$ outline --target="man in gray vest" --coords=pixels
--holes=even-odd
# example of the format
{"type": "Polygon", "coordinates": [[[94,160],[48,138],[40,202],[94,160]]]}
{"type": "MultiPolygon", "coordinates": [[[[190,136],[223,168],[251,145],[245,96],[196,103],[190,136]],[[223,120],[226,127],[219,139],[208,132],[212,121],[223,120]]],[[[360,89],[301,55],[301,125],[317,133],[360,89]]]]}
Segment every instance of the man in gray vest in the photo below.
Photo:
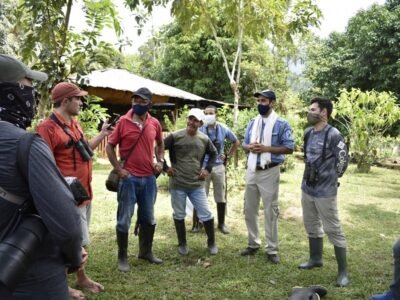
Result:
{"type": "Polygon", "coordinates": [[[304,141],[305,163],[306,164],[301,188],[302,190],[302,204],[304,225],[309,238],[309,243],[310,257],[308,261],[299,265],[299,269],[310,269],[322,266],[323,236],[324,231],[334,246],[336,259],[338,264],[338,274],[336,284],[343,287],[349,285],[349,280],[347,272],[346,247],[346,240],[339,220],[337,206],[337,198],[338,178],[342,176],[347,168],[348,164],[348,154],[347,147],[341,134],[337,129],[328,124],[328,120],[333,110],[333,106],[330,100],[321,98],[312,99],[307,118],[309,123],[312,127],[306,129],[304,141]]]}
{"type": "MultiPolygon", "coordinates": [[[[86,255],[81,246],[81,227],[80,216],[70,189],[57,168],[54,158],[47,145],[41,138],[34,136],[30,148],[25,144],[26,157],[25,161],[17,160],[18,144],[26,135],[25,129],[29,127],[34,116],[36,102],[33,84],[33,80],[44,81],[48,78],[45,73],[31,70],[20,61],[8,55],[0,54],[0,299],[68,299],[68,288],[65,271],[67,265],[72,272],[80,269],[86,260],[86,255]],[[10,274],[15,274],[20,261],[16,260],[14,264],[7,263],[13,255],[21,256],[21,250],[18,254],[18,247],[11,248],[1,242],[4,239],[20,242],[15,236],[22,222],[14,222],[15,219],[26,206],[34,207],[35,214],[38,214],[46,230],[37,250],[31,256],[27,258],[30,263],[26,271],[21,273],[20,281],[7,283],[17,286],[9,291],[12,295],[4,294],[8,289],[6,280],[10,274]],[[14,224],[18,229],[8,231],[14,224]],[[13,267],[6,269],[5,265],[13,267]],[[6,253],[3,249],[10,249],[6,253]]],[[[24,236],[24,243],[29,243],[29,239],[24,236]]]]}

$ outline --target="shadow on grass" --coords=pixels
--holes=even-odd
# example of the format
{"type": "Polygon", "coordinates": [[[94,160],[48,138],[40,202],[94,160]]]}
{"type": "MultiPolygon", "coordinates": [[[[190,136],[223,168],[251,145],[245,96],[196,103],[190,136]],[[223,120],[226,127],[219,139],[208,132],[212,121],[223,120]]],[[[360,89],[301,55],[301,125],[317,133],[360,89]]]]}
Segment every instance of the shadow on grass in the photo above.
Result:
{"type": "Polygon", "coordinates": [[[400,195],[399,186],[394,185],[390,186],[389,185],[384,187],[383,188],[381,191],[374,193],[373,193],[370,195],[376,197],[381,198],[396,199],[396,197],[399,201],[400,203],[400,195]]]}

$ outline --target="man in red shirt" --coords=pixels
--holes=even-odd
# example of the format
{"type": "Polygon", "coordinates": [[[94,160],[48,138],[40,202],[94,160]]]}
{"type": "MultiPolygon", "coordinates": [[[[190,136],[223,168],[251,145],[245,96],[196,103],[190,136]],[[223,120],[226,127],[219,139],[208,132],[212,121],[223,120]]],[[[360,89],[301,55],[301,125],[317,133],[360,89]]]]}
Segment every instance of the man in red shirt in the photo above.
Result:
{"type": "MultiPolygon", "coordinates": [[[[82,129],[75,118],[79,113],[82,104],[81,97],[87,95],[87,92],[79,89],[76,85],[67,82],[63,82],[56,85],[51,92],[52,100],[54,104],[54,110],[51,116],[39,124],[36,130],[49,146],[53,153],[58,167],[64,177],[76,177],[86,190],[89,199],[80,204],[80,208],[82,228],[82,246],[85,247],[89,244],[89,227],[91,212],[91,207],[92,191],[91,187],[92,173],[92,154],[91,150],[95,149],[105,137],[112,132],[108,129],[108,123],[104,122],[100,133],[95,137],[87,141],[82,129]]],[[[99,293],[105,289],[102,285],[90,279],[83,268],[77,272],[77,285],[94,293],[99,293]]],[[[70,287],[69,294],[73,299],[84,299],[83,293],[70,287]]]]}
{"type": "Polygon", "coordinates": [[[163,262],[152,254],[152,246],[155,228],[154,207],[157,191],[155,174],[161,173],[164,161],[164,146],[161,126],[158,120],[148,113],[151,104],[152,94],[147,88],[140,88],[132,95],[132,108],[122,117],[108,140],[108,144],[106,148],[108,158],[121,179],[117,195],[118,201],[117,223],[116,230],[118,249],[118,269],[123,272],[130,271],[127,257],[128,235],[135,204],[138,204],[139,242],[139,258],[147,260],[152,263],[159,264],[163,262]],[[118,161],[115,151],[116,145],[119,145],[119,156],[125,161],[122,167],[118,161]],[[154,162],[154,145],[156,141],[157,156],[158,162],[154,162]]]}

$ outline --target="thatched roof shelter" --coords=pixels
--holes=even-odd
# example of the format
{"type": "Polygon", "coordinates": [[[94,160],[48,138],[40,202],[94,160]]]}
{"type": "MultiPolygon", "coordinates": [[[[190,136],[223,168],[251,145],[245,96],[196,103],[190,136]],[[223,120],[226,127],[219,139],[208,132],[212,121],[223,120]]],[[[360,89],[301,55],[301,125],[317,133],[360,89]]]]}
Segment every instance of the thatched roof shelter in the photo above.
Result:
{"type": "Polygon", "coordinates": [[[81,83],[89,94],[98,96],[104,99],[103,103],[107,106],[127,106],[131,105],[131,96],[133,92],[142,87],[147,87],[153,94],[153,103],[156,107],[166,103],[165,107],[175,108],[180,107],[186,104],[197,107],[203,107],[212,104],[218,106],[226,104],[221,101],[210,100],[174,87],[130,73],[126,70],[118,69],[106,69],[108,70],[95,71],[83,77],[81,83]]]}

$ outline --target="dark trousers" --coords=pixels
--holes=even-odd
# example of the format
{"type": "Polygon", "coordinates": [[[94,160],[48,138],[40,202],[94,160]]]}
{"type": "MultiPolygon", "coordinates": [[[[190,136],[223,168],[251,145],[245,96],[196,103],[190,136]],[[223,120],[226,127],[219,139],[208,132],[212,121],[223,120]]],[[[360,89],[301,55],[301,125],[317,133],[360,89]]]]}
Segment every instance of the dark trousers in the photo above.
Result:
{"type": "Polygon", "coordinates": [[[2,300],[69,300],[67,280],[64,269],[61,273],[57,274],[52,274],[51,277],[45,279],[41,281],[37,280],[33,282],[26,280],[19,284],[11,297],[12,298],[2,298],[2,300]]]}
{"type": "Polygon", "coordinates": [[[393,295],[394,300],[400,300],[400,239],[398,239],[395,244],[393,248],[394,264],[394,274],[393,281],[390,287],[393,295]]]}

